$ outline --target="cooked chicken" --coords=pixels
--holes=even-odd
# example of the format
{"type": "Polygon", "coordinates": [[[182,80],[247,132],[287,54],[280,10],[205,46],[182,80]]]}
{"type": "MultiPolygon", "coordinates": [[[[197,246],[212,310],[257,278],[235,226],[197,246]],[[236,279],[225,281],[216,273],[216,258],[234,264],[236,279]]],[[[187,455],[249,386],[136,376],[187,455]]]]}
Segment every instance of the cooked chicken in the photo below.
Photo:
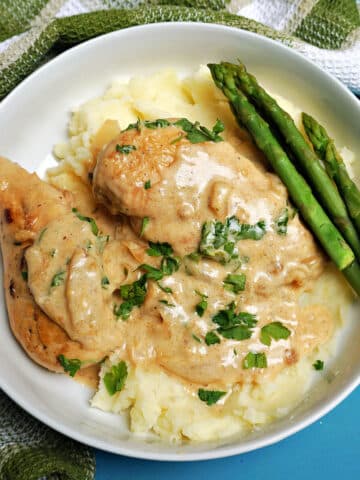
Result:
{"type": "Polygon", "coordinates": [[[330,313],[322,306],[299,307],[299,297],[320,275],[325,262],[311,235],[288,205],[287,192],[277,177],[258,168],[228,142],[191,143],[179,127],[168,126],[164,128],[143,128],[124,131],[100,151],[94,174],[93,190],[97,199],[120,217],[112,217],[100,208],[95,211],[92,198],[86,206],[87,191],[83,184],[74,190],[74,198],[84,211],[74,210],[71,198],[6,160],[1,160],[0,204],[3,211],[1,227],[8,309],[13,331],[28,353],[39,363],[53,370],[62,370],[57,360],[60,354],[80,360],[85,367],[119,347],[128,360],[138,364],[154,363],[191,384],[222,385],[277,372],[325,341],[331,333],[332,323],[330,313]],[[266,352],[268,369],[243,368],[244,359],[249,352],[266,352]],[[284,335],[275,341],[261,342],[261,329],[274,322],[280,323],[284,335]],[[150,222],[141,234],[137,224],[147,215],[150,222]],[[184,256],[196,250],[197,258],[184,256]],[[203,301],[203,314],[196,307],[203,301]],[[26,266],[27,282],[21,275],[26,266]]]}
{"type": "Polygon", "coordinates": [[[4,286],[10,325],[15,336],[24,349],[32,359],[41,365],[53,371],[63,372],[63,368],[59,362],[58,357],[61,353],[69,359],[76,358],[89,364],[102,360],[105,352],[86,349],[79,343],[70,339],[65,330],[51,320],[39,307],[32,296],[26,280],[27,267],[24,257],[25,249],[33,243],[34,239],[41,230],[52,220],[60,217],[70,210],[69,199],[62,193],[41,180],[34,174],[30,174],[22,168],[6,159],[0,157],[0,176],[1,242],[4,270],[4,286]]]}
{"type": "MultiPolygon", "coordinates": [[[[286,205],[287,198],[286,189],[276,175],[266,174],[227,142],[213,142],[191,143],[182,129],[173,125],[164,128],[150,129],[151,128],[132,129],[121,133],[100,152],[94,172],[93,187],[95,198],[114,214],[124,214],[130,216],[134,229],[140,233],[143,218],[148,216],[149,222],[143,233],[143,238],[154,241],[169,242],[179,255],[186,255],[196,250],[199,243],[202,224],[213,217],[223,221],[228,217],[236,215],[242,223],[255,223],[262,219],[270,224],[286,205]]],[[[247,151],[246,143],[241,146],[247,151]]]]}

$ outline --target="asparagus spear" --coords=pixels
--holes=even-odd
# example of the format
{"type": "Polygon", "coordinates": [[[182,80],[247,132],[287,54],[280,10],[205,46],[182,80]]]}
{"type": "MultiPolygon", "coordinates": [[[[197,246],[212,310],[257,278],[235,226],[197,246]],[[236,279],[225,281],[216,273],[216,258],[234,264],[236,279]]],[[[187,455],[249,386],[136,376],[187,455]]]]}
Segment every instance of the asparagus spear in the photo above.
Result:
{"type": "Polygon", "coordinates": [[[317,156],[312,150],[306,141],[304,137],[297,128],[292,119],[262,87],[257,82],[254,76],[247,72],[244,65],[240,63],[239,65],[229,64],[224,64],[234,72],[236,84],[251,101],[264,112],[267,118],[278,130],[282,135],[296,159],[299,166],[307,177],[308,181],[312,184],[313,189],[322,205],[334,222],[352,248],[357,258],[360,260],[360,238],[348,214],[346,206],[335,184],[327,174],[317,156]]]}
{"type": "Polygon", "coordinates": [[[360,233],[360,192],[356,185],[349,176],[344,161],[336,149],[334,142],[328,135],[325,129],[312,117],[306,113],[302,113],[302,119],[304,128],[316,152],[324,162],[327,173],[334,181],[338,187],[348,209],[350,216],[353,220],[358,232],[360,233]]]}
{"type": "Polygon", "coordinates": [[[237,87],[233,70],[224,64],[208,64],[209,69],[216,84],[223,92],[228,99],[237,121],[249,131],[259,149],[263,151],[272,166],[287,188],[293,201],[312,230],[330,257],[346,277],[356,292],[360,297],[360,268],[352,251],[314,196],[310,188],[304,179],[298,172],[272,133],[268,125],[257,112],[247,98],[237,87]]]}

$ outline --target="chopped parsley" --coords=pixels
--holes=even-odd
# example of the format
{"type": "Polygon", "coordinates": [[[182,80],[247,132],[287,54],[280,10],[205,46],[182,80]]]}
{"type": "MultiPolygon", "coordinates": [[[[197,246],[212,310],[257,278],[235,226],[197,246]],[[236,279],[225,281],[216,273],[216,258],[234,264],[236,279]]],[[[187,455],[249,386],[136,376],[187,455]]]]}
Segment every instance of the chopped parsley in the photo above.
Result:
{"type": "Polygon", "coordinates": [[[46,227],[42,229],[39,235],[38,239],[38,243],[40,243],[47,229],[47,227],[46,227]]]}
{"type": "Polygon", "coordinates": [[[139,131],[140,131],[141,126],[141,122],[139,118],[138,118],[136,122],[132,123],[129,124],[126,128],[122,130],[122,133],[130,130],[135,129],[139,131]]]}
{"type": "Polygon", "coordinates": [[[138,268],[146,272],[147,279],[152,279],[156,281],[161,280],[165,276],[170,275],[179,269],[180,263],[178,259],[170,256],[165,256],[161,262],[160,269],[152,266],[148,264],[141,264],[138,268]]]}
{"type": "Polygon", "coordinates": [[[281,212],[279,216],[275,219],[275,224],[276,232],[280,235],[286,235],[287,233],[287,227],[289,219],[289,215],[288,208],[284,208],[281,212]]]}
{"type": "Polygon", "coordinates": [[[172,145],[178,142],[184,138],[186,138],[186,134],[182,134],[180,135],[170,142],[170,145],[172,145]]]}
{"type": "Polygon", "coordinates": [[[154,129],[167,127],[171,125],[171,124],[168,120],[164,119],[156,119],[158,120],[151,121],[145,120],[144,122],[144,126],[149,129],[154,129]]]}
{"type": "Polygon", "coordinates": [[[119,305],[114,305],[113,313],[116,317],[120,317],[124,320],[128,319],[132,310],[136,306],[140,306],[144,302],[147,291],[146,285],[147,275],[142,275],[139,280],[136,281],[131,284],[120,285],[120,294],[124,302],[119,305]]]}
{"type": "Polygon", "coordinates": [[[144,232],[150,221],[150,218],[146,216],[142,219],[142,223],[140,233],[140,237],[142,237],[144,233],[144,232]]]}
{"type": "MultiPolygon", "coordinates": [[[[152,121],[148,120],[141,122],[139,118],[137,122],[129,124],[127,128],[121,131],[123,132],[134,129],[140,130],[142,123],[145,128],[151,129],[164,128],[173,125],[181,128],[185,134],[180,136],[170,143],[174,143],[185,137],[192,143],[199,143],[207,141],[219,142],[224,140],[219,134],[224,131],[224,125],[222,121],[218,119],[211,130],[203,126],[198,122],[193,123],[184,117],[174,122],[171,122],[166,119],[157,119],[152,121]]],[[[131,145],[117,145],[115,150],[124,153],[130,153],[130,151],[123,151],[123,147],[134,147],[131,145]]],[[[135,148],[131,148],[133,151],[135,148]]]]}
{"type": "Polygon", "coordinates": [[[146,272],[146,278],[148,279],[152,279],[156,281],[160,280],[163,278],[164,274],[161,270],[157,268],[147,264],[141,264],[138,268],[146,272]]]}
{"type": "Polygon", "coordinates": [[[224,124],[218,119],[215,124],[211,130],[203,126],[201,126],[199,122],[191,123],[187,118],[182,118],[175,122],[174,125],[180,127],[186,134],[187,139],[192,143],[200,143],[208,141],[212,141],[217,142],[223,141],[223,138],[219,134],[224,131],[224,124]]]}
{"type": "Polygon", "coordinates": [[[163,292],[168,293],[173,293],[173,290],[169,287],[161,285],[159,281],[157,283],[158,286],[163,292]]]}
{"type": "Polygon", "coordinates": [[[201,387],[198,391],[198,397],[209,406],[210,406],[218,402],[218,400],[226,394],[227,393],[223,391],[209,390],[201,389],[201,387]]]}
{"type": "Polygon", "coordinates": [[[23,279],[25,282],[28,281],[28,271],[21,271],[21,275],[23,279]]]}
{"type": "Polygon", "coordinates": [[[245,289],[246,282],[246,278],[245,274],[241,273],[242,274],[228,274],[224,281],[223,280],[224,288],[227,290],[232,292],[236,294],[245,289]]]}
{"type": "Polygon", "coordinates": [[[193,252],[191,253],[187,255],[186,254],[186,259],[187,258],[195,262],[196,262],[200,261],[201,257],[201,254],[198,252],[193,252]]]}
{"type": "Polygon", "coordinates": [[[275,229],[278,235],[286,235],[287,233],[288,222],[294,218],[297,212],[297,211],[294,207],[290,206],[283,208],[278,217],[274,220],[275,229]]]}
{"type": "Polygon", "coordinates": [[[99,253],[103,253],[106,243],[108,243],[110,236],[108,235],[98,235],[96,239],[96,243],[99,253]]]}
{"type": "Polygon", "coordinates": [[[147,180],[144,184],[144,189],[147,190],[151,188],[151,180],[147,180]]]}
{"type": "Polygon", "coordinates": [[[124,361],[120,361],[117,365],[113,365],[109,371],[104,375],[103,380],[105,386],[110,396],[114,395],[117,392],[121,391],[124,387],[128,375],[128,371],[126,363],[124,361]]]}
{"type": "Polygon", "coordinates": [[[169,307],[175,307],[175,304],[172,304],[167,301],[168,300],[162,299],[160,300],[159,301],[159,302],[169,307]]]}
{"type": "Polygon", "coordinates": [[[115,148],[118,153],[128,154],[136,150],[136,147],[133,145],[128,145],[122,144],[124,145],[117,144],[115,148]]]}
{"type": "Polygon", "coordinates": [[[254,240],[258,240],[262,239],[266,232],[266,224],[262,220],[253,225],[249,224],[241,224],[235,215],[226,219],[224,223],[217,220],[208,221],[203,224],[199,251],[202,255],[213,259],[221,263],[227,263],[234,258],[238,258],[238,252],[236,248],[236,243],[240,240],[250,239],[254,240]]]}
{"type": "Polygon", "coordinates": [[[52,258],[56,255],[57,249],[54,248],[50,250],[50,255],[52,258]]]}
{"type": "Polygon", "coordinates": [[[314,362],[313,367],[315,370],[319,371],[323,370],[324,366],[324,362],[323,361],[318,359],[314,362]]]}
{"type": "Polygon", "coordinates": [[[219,344],[221,341],[219,337],[214,331],[210,331],[209,333],[208,331],[205,337],[205,343],[209,346],[215,344],[219,344]]]}
{"type": "Polygon", "coordinates": [[[102,277],[101,281],[101,285],[103,289],[107,289],[107,288],[110,284],[110,282],[107,276],[103,276],[105,277],[102,277]]]}
{"type": "Polygon", "coordinates": [[[98,235],[99,231],[98,227],[94,219],[90,217],[80,214],[76,208],[72,208],[72,212],[82,221],[86,221],[86,222],[90,223],[91,229],[93,234],[96,236],[98,235]]]}
{"type": "Polygon", "coordinates": [[[66,272],[65,271],[61,271],[59,272],[53,276],[50,286],[52,287],[56,287],[62,285],[64,281],[64,276],[66,272]]]}
{"type": "Polygon", "coordinates": [[[244,369],[257,368],[267,368],[267,359],[265,353],[261,352],[262,353],[257,353],[249,352],[245,357],[242,365],[244,369]]]}
{"type": "Polygon", "coordinates": [[[198,316],[202,317],[204,313],[207,308],[208,304],[207,300],[208,296],[196,290],[195,289],[195,293],[201,297],[201,301],[197,304],[196,303],[195,309],[198,316]]]}
{"type": "Polygon", "coordinates": [[[74,377],[77,372],[81,367],[82,363],[79,359],[70,359],[66,358],[63,354],[58,355],[58,359],[64,370],[66,372],[72,377],[74,377]]]}
{"type": "Polygon", "coordinates": [[[161,271],[162,271],[164,275],[171,275],[179,269],[180,265],[180,261],[177,257],[167,256],[162,259],[161,264],[161,271]]]}
{"type": "Polygon", "coordinates": [[[251,330],[255,327],[257,320],[255,315],[247,312],[243,312],[235,313],[235,303],[232,302],[227,309],[221,310],[212,317],[212,321],[219,326],[217,332],[225,338],[229,339],[242,340],[249,339],[252,335],[253,331],[251,330]]]}
{"type": "Polygon", "coordinates": [[[277,340],[283,339],[287,339],[291,334],[290,330],[281,323],[277,321],[278,322],[273,322],[268,324],[261,328],[260,340],[264,345],[270,346],[272,339],[277,340]]]}
{"type": "Polygon", "coordinates": [[[201,339],[193,333],[192,336],[192,337],[196,342],[201,343],[201,339]]]}
{"type": "Polygon", "coordinates": [[[149,241],[149,244],[150,248],[146,250],[146,253],[150,256],[168,256],[172,255],[173,251],[173,250],[170,244],[166,242],[160,243],[162,242],[153,242],[149,241]]]}

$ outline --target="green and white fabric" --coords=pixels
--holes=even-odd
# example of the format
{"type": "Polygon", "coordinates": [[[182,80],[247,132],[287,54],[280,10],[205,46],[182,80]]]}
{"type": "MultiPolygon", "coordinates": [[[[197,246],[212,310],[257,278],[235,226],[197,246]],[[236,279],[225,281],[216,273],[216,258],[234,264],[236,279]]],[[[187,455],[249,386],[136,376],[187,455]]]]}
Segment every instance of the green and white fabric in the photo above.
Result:
{"type": "Polygon", "coordinates": [[[37,480],[41,479],[54,480],[93,480],[95,472],[95,459],[92,451],[86,447],[59,434],[45,426],[26,413],[12,402],[5,394],[0,391],[0,480],[37,480]]]}
{"type": "MultiPolygon", "coordinates": [[[[142,24],[169,21],[187,21],[216,23],[253,31],[280,41],[294,48],[337,77],[356,93],[360,93],[360,28],[359,5],[353,0],[234,0],[230,2],[219,0],[0,0],[0,99],[4,98],[18,83],[44,62],[66,48],[98,35],[119,29],[142,24]]],[[[0,392],[0,479],[13,480],[36,480],[43,478],[54,480],[90,480],[94,478],[95,465],[94,456],[91,450],[56,433],[29,416],[0,392]]]]}
{"type": "Polygon", "coordinates": [[[32,72],[40,63],[60,50],[106,32],[141,24],[168,21],[197,21],[222,24],[253,31],[279,40],[296,49],[325,69],[335,75],[351,89],[356,92],[360,92],[360,28],[359,8],[354,0],[233,0],[229,2],[224,0],[10,0],[0,0],[0,99],[12,90],[21,80],[32,72]]]}

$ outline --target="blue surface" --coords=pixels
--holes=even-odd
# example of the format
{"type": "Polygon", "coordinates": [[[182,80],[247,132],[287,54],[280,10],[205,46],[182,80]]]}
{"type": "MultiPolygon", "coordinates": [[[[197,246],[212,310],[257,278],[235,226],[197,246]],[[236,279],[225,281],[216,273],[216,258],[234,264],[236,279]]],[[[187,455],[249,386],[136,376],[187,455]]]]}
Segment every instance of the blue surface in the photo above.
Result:
{"type": "Polygon", "coordinates": [[[360,387],[339,406],[319,421],[306,429],[277,444],[249,453],[228,458],[208,461],[180,463],[155,462],[128,458],[114,455],[96,450],[97,467],[96,480],[176,480],[180,479],[213,480],[259,480],[267,479],[274,480],[324,480],[337,480],[341,479],[352,480],[360,480],[360,387]]]}

